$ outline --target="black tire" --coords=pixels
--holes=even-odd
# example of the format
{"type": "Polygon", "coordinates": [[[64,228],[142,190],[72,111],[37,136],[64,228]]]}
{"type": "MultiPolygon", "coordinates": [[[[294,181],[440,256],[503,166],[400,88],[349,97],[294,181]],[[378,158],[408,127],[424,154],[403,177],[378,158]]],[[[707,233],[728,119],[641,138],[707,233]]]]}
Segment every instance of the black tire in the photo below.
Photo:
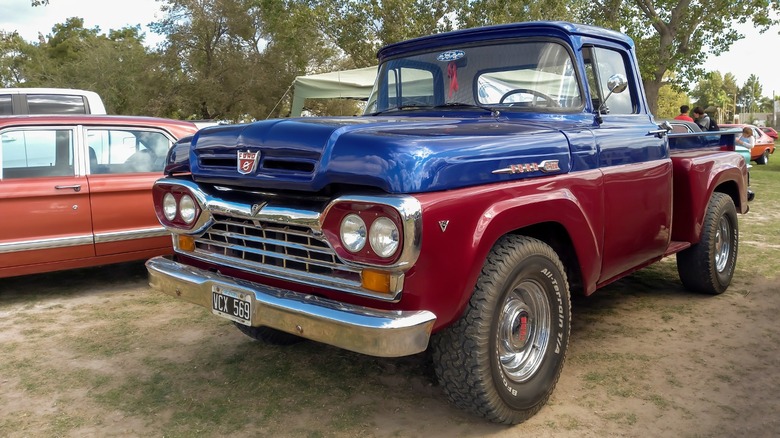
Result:
{"type": "Polygon", "coordinates": [[[283,346],[295,344],[304,340],[301,337],[268,327],[253,327],[234,322],[234,325],[244,334],[256,340],[270,344],[283,346]]]}
{"type": "Polygon", "coordinates": [[[433,337],[432,348],[435,371],[445,393],[456,406],[497,423],[516,424],[525,421],[539,411],[549,398],[561,374],[568,346],[571,319],[569,289],[564,268],[558,256],[550,246],[539,240],[523,236],[506,236],[499,241],[488,256],[466,310],[458,321],[433,337]]]}
{"type": "Polygon", "coordinates": [[[733,276],[736,264],[738,251],[738,223],[736,209],[732,199],[726,194],[714,192],[708,204],[702,228],[701,240],[689,248],[678,253],[676,258],[678,271],[681,281],[686,288],[696,292],[715,295],[724,292],[728,287],[733,276]]]}
{"type": "Polygon", "coordinates": [[[769,150],[765,150],[763,154],[760,157],[756,159],[756,163],[760,165],[764,165],[768,164],[769,158],[770,153],[769,150]]]}

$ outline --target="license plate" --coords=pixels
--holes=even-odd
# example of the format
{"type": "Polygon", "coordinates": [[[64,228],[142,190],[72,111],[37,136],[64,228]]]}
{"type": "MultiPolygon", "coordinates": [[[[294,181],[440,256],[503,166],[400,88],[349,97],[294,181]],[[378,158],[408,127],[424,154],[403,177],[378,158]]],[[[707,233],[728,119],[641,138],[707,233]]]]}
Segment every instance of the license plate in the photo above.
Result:
{"type": "Polygon", "coordinates": [[[246,325],[251,326],[252,304],[251,297],[247,294],[229,290],[218,286],[212,286],[212,312],[218,315],[239,323],[246,325]]]}

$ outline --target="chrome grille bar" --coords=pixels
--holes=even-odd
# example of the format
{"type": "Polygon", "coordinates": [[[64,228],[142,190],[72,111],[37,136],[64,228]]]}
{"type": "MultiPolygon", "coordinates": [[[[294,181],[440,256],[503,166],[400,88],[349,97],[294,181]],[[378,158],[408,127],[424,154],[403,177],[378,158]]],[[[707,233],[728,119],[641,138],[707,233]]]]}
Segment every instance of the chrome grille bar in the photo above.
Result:
{"type": "Polygon", "coordinates": [[[201,258],[229,266],[289,280],[302,282],[313,285],[337,287],[354,293],[361,290],[360,271],[342,263],[324,239],[305,226],[275,223],[267,221],[215,214],[213,223],[205,232],[195,239],[196,254],[201,258]]]}

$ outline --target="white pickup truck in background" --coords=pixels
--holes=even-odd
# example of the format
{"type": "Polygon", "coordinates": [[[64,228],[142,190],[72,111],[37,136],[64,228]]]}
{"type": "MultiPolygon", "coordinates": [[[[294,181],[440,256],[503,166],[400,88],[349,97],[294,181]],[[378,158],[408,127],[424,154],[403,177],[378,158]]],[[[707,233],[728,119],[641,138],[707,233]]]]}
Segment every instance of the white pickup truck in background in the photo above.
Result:
{"type": "Polygon", "coordinates": [[[106,114],[106,110],[102,100],[97,93],[85,90],[60,88],[0,88],[0,115],[51,114],[106,114]]]}

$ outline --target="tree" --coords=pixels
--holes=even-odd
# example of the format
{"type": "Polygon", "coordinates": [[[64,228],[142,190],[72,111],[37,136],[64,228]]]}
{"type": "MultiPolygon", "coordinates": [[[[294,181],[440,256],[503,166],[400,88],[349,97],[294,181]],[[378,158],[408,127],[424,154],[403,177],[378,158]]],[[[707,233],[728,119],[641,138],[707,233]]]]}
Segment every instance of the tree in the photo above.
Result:
{"type": "Polygon", "coordinates": [[[659,91],[659,106],[658,110],[654,115],[658,118],[665,119],[669,119],[673,118],[679,114],[680,107],[683,105],[689,105],[689,97],[684,93],[668,85],[663,85],[659,91]]]}
{"type": "Polygon", "coordinates": [[[652,111],[657,111],[658,95],[661,86],[667,83],[667,78],[676,78],[671,84],[682,90],[688,90],[687,78],[698,78],[704,73],[701,66],[708,55],[717,55],[728,49],[732,43],[743,37],[733,28],[732,23],[752,22],[755,26],[765,31],[780,20],[771,17],[780,11],[780,2],[773,0],[710,0],[701,2],[688,0],[597,0],[588,7],[585,18],[595,24],[625,32],[634,39],[649,104],[652,111]],[[667,76],[668,72],[675,72],[677,76],[667,76]]]}
{"type": "Polygon", "coordinates": [[[760,104],[759,103],[763,92],[762,87],[755,75],[751,74],[741,88],[738,96],[744,112],[754,113],[759,111],[760,104]]]}
{"type": "Polygon", "coordinates": [[[160,115],[152,104],[155,91],[165,79],[155,76],[155,59],[146,49],[138,26],[109,31],[109,35],[102,34],[98,27],[86,29],[81,18],[73,17],[52,27],[52,34],[46,36],[40,35],[38,43],[27,43],[15,34],[0,36],[0,79],[5,86],[84,88],[94,91],[101,95],[109,112],[120,114],[137,114],[160,115]]]}
{"type": "Polygon", "coordinates": [[[461,27],[473,27],[522,21],[543,20],[558,20],[577,21],[584,15],[586,2],[579,0],[517,0],[513,1],[485,0],[457,0],[455,10],[461,27]]]}
{"type": "Polygon", "coordinates": [[[353,67],[366,67],[377,64],[376,54],[379,48],[385,45],[416,37],[452,30],[452,24],[449,20],[452,0],[327,0],[321,0],[317,2],[318,15],[324,18],[319,25],[323,34],[348,57],[352,59],[353,67]]]}
{"type": "Polygon", "coordinates": [[[332,50],[317,31],[313,11],[305,1],[289,0],[166,0],[162,7],[165,17],[152,25],[152,30],[167,37],[161,48],[162,68],[175,79],[174,94],[169,96],[181,110],[180,116],[210,119],[247,120],[283,114],[284,107],[277,105],[296,76],[305,73],[309,65],[322,63],[331,56],[332,50]]]}
{"type": "Polygon", "coordinates": [[[27,60],[27,55],[30,50],[30,45],[16,32],[8,33],[0,30],[0,87],[15,87],[22,83],[24,79],[24,66],[27,60]]]}

